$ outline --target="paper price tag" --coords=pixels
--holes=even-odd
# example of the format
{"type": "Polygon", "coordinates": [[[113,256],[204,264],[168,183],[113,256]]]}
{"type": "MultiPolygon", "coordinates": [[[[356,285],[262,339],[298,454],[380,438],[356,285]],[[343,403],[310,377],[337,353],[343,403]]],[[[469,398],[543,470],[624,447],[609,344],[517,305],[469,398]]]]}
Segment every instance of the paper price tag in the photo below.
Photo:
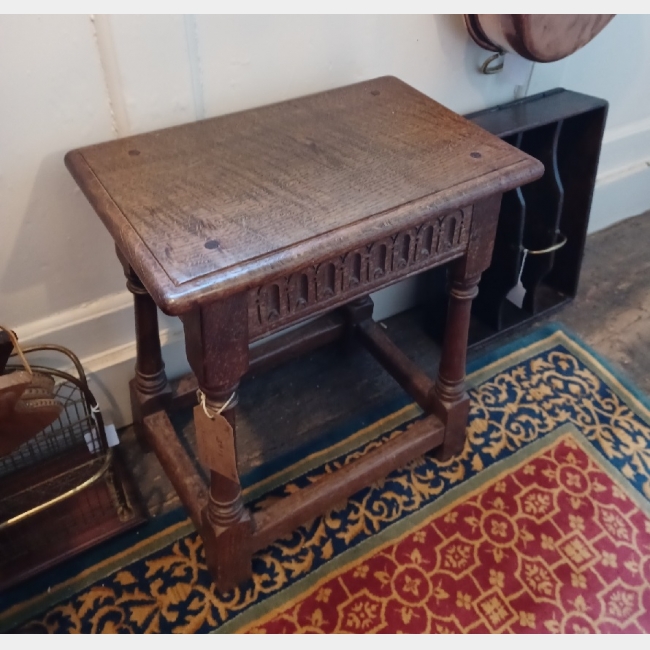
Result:
{"type": "Polygon", "coordinates": [[[194,409],[194,419],[196,432],[198,456],[201,463],[210,470],[217,472],[234,482],[239,483],[239,478],[237,470],[234,434],[232,427],[224,416],[214,413],[214,419],[210,419],[206,414],[202,406],[198,405],[194,409]]]}
{"type": "Polygon", "coordinates": [[[524,267],[528,254],[528,250],[524,248],[518,279],[517,285],[507,294],[506,298],[518,307],[522,309],[524,299],[526,294],[526,290],[522,282],[522,278],[524,267]]]}
{"type": "MultiPolygon", "coordinates": [[[[84,433],[84,439],[90,452],[94,454],[100,452],[103,446],[99,440],[99,433],[96,415],[101,411],[97,405],[91,408],[91,415],[93,423],[90,431],[84,433]]],[[[104,416],[104,429],[107,446],[112,447],[119,445],[119,438],[114,424],[104,416]]]]}

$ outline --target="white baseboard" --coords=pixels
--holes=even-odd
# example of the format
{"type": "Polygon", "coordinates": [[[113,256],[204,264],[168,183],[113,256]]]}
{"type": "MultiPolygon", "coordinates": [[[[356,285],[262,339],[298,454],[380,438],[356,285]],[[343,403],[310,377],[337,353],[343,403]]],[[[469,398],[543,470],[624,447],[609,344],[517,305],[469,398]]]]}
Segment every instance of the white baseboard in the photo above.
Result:
{"type": "MultiPolygon", "coordinates": [[[[134,372],[135,354],[133,303],[132,295],[126,290],[22,325],[11,325],[18,335],[21,345],[55,344],[68,348],[78,356],[88,377],[91,390],[96,397],[104,414],[119,427],[131,423],[128,383],[134,372]]],[[[173,377],[187,371],[180,321],[161,315],[161,340],[165,358],[173,377]]],[[[31,354],[29,359],[34,362],[68,369],[71,365],[65,356],[57,354],[31,354]]]]}
{"type": "MultiPolygon", "coordinates": [[[[134,377],[136,347],[134,337],[129,343],[80,359],[88,376],[90,388],[97,400],[104,415],[119,428],[130,424],[132,420],[128,382],[134,377]]],[[[167,375],[171,380],[190,372],[185,353],[182,328],[161,330],[161,343],[167,375]]],[[[133,328],[130,334],[133,338],[133,328]]]]}
{"type": "MultiPolygon", "coordinates": [[[[134,374],[136,352],[132,296],[127,290],[20,326],[13,326],[23,346],[42,344],[56,344],[69,348],[79,357],[88,377],[90,388],[97,400],[104,415],[119,428],[132,423],[128,383],[134,374]]],[[[185,353],[182,325],[179,320],[159,313],[161,346],[167,374],[171,380],[190,372],[185,353]]],[[[376,318],[380,320],[407,309],[415,304],[416,296],[415,280],[411,279],[374,294],[376,318]]],[[[66,368],[70,367],[66,359],[57,355],[33,356],[34,361],[66,368]]]]}
{"type": "MultiPolygon", "coordinates": [[[[134,326],[131,294],[125,290],[24,325],[14,327],[23,344],[54,343],[70,348],[79,356],[88,374],[91,388],[106,415],[119,427],[131,423],[128,384],[133,375],[135,360],[134,326]]],[[[639,214],[650,208],[650,119],[608,131],[605,138],[590,220],[590,233],[628,217],[639,214]]],[[[161,340],[168,378],[172,379],[189,372],[184,347],[182,328],[179,320],[160,314],[161,340]]],[[[416,285],[412,279],[374,294],[376,318],[383,319],[412,307],[416,302],[416,285]]]]}
{"type": "Polygon", "coordinates": [[[590,218],[589,233],[593,232],[609,226],[621,220],[643,213],[650,208],[650,117],[619,127],[607,129],[604,137],[596,185],[590,218]]]}
{"type": "Polygon", "coordinates": [[[650,209],[650,160],[636,163],[627,167],[598,175],[592,206],[589,228],[590,234],[627,218],[638,215],[650,209]]]}
{"type": "Polygon", "coordinates": [[[607,173],[619,169],[624,169],[640,162],[647,161],[650,157],[650,117],[629,123],[622,126],[607,128],[604,134],[599,173],[607,173]]]}

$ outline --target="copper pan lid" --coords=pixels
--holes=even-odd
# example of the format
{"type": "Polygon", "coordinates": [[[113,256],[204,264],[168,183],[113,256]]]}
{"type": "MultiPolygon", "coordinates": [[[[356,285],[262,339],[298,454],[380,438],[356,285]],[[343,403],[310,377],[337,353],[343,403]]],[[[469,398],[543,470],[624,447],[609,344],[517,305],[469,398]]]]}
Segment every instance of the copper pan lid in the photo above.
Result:
{"type": "Polygon", "coordinates": [[[573,53],[588,43],[611,21],[616,14],[465,14],[465,22],[468,30],[474,41],[484,49],[497,52],[514,52],[527,59],[538,62],[549,62],[561,59],[573,53]]]}

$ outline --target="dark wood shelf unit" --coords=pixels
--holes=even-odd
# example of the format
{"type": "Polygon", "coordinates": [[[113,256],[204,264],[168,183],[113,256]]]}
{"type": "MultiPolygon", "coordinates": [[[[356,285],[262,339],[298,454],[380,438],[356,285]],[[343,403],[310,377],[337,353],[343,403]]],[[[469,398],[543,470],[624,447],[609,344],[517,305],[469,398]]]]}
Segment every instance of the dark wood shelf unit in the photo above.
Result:
{"type": "MultiPolygon", "coordinates": [[[[469,120],[544,163],[545,173],[539,180],[507,193],[503,196],[492,263],[479,282],[479,294],[473,305],[469,345],[476,346],[541,317],[549,315],[576,297],[608,106],[605,100],[559,88],[510,103],[467,115],[469,120]],[[526,294],[522,306],[518,307],[506,297],[518,282],[524,249],[542,250],[560,243],[566,236],[566,244],[552,253],[527,256],[522,276],[526,294]]],[[[439,295],[446,290],[446,269],[438,269],[431,272],[428,305],[439,304],[439,295]]],[[[429,316],[430,331],[437,339],[441,335],[445,313],[430,311],[429,316]]]]}

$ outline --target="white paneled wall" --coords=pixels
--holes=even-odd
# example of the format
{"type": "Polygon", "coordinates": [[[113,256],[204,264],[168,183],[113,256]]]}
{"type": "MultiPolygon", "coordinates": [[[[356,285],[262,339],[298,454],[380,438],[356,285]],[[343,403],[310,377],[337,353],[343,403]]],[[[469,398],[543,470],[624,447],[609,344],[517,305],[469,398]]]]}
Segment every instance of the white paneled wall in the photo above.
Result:
{"type": "MultiPolygon", "coordinates": [[[[560,85],[607,98],[612,106],[601,182],[596,199],[596,223],[601,225],[650,208],[647,173],[650,156],[650,17],[618,16],[595,42],[562,63],[533,66],[527,63],[518,79],[504,75],[481,76],[476,69],[487,55],[468,38],[460,15],[421,16],[4,16],[0,18],[0,202],[0,321],[15,328],[23,341],[59,342],[76,350],[92,373],[93,386],[120,425],[128,420],[126,381],[132,374],[134,351],[130,302],[110,238],[64,168],[63,155],[69,149],[99,141],[245,109],[386,74],[395,75],[461,114],[505,102],[523,94],[529,78],[531,93],[560,85]]],[[[164,353],[170,376],[187,370],[179,327],[175,320],[162,318],[164,353]]],[[[385,316],[413,304],[413,286],[406,284],[383,293],[377,299],[378,316],[385,316]]]]}
{"type": "Polygon", "coordinates": [[[529,88],[531,94],[560,86],[569,89],[607,99],[610,105],[599,169],[598,180],[590,222],[590,231],[605,227],[621,219],[641,213],[650,208],[650,15],[617,15],[596,39],[570,57],[551,64],[535,65],[529,88]]]}
{"type": "Polygon", "coordinates": [[[112,269],[110,240],[75,187],[62,163],[62,157],[73,141],[84,142],[114,137],[104,80],[89,19],[83,16],[37,17],[0,17],[0,86],[2,93],[0,104],[0,214],[2,226],[0,241],[0,321],[17,326],[118,290],[120,286],[119,274],[112,269]]]}

